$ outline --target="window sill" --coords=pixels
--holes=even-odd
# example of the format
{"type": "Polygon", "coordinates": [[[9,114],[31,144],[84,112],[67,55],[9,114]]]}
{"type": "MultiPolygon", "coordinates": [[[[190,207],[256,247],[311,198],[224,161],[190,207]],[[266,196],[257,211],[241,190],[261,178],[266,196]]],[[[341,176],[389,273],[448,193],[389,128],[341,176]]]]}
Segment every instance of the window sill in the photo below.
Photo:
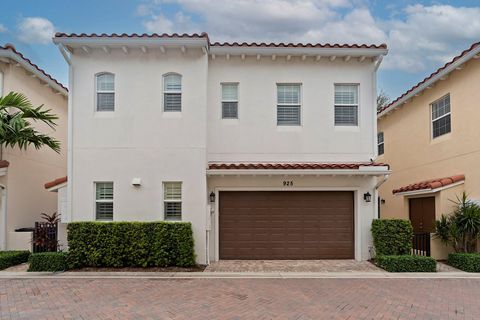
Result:
{"type": "Polygon", "coordinates": [[[357,126],[334,126],[334,131],[341,132],[360,132],[360,128],[357,124],[357,126]]]}
{"type": "Polygon", "coordinates": [[[95,111],[94,114],[94,118],[114,118],[115,116],[115,111],[95,111]]]}
{"type": "Polygon", "coordinates": [[[177,119],[182,118],[182,113],[181,111],[177,111],[167,112],[163,111],[162,117],[164,118],[173,119],[177,119]]]}
{"type": "Polygon", "coordinates": [[[235,125],[239,124],[239,119],[237,118],[222,118],[221,120],[223,124],[228,125],[235,125]]]}
{"type": "Polygon", "coordinates": [[[300,125],[277,125],[277,131],[288,132],[298,132],[302,131],[302,126],[300,125]]]}
{"type": "Polygon", "coordinates": [[[450,132],[448,133],[431,139],[430,144],[432,145],[444,142],[450,140],[452,136],[452,132],[450,132]]]}

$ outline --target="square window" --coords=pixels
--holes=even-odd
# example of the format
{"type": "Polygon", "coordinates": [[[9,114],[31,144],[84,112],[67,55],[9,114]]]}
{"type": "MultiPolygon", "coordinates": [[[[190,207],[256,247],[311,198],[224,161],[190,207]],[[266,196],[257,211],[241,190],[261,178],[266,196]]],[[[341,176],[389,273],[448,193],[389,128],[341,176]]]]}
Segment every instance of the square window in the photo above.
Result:
{"type": "Polygon", "coordinates": [[[277,126],[301,126],[301,109],[300,88],[300,84],[277,84],[277,126]]]}
{"type": "Polygon", "coordinates": [[[334,105],[334,122],[335,126],[358,126],[358,85],[352,84],[335,84],[334,105]]]}

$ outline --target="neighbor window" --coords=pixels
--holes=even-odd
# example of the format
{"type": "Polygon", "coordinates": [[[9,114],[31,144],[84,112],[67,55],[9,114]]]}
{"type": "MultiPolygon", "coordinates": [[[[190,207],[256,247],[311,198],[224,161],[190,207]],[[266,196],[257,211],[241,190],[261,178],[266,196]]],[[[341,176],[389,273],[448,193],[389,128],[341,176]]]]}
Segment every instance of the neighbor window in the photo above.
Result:
{"type": "Polygon", "coordinates": [[[164,182],[164,219],[167,220],[173,221],[182,219],[182,182],[164,182]]]}
{"type": "Polygon", "coordinates": [[[113,182],[95,182],[96,196],[95,203],[96,207],[96,220],[113,220],[113,182]]]}
{"type": "Polygon", "coordinates": [[[222,119],[238,119],[238,84],[234,83],[222,83],[222,119]]]}
{"type": "Polygon", "coordinates": [[[384,134],[385,133],[381,132],[377,134],[378,146],[378,155],[380,155],[384,154],[384,134]]]}
{"type": "Polygon", "coordinates": [[[114,111],[115,107],[115,95],[114,74],[108,73],[101,73],[96,75],[96,111],[114,111]]]}
{"type": "Polygon", "coordinates": [[[358,85],[352,84],[335,84],[334,105],[334,120],[335,126],[358,126],[358,85]]]}
{"type": "Polygon", "coordinates": [[[451,120],[450,99],[450,95],[448,94],[443,97],[439,99],[431,104],[432,120],[432,132],[433,138],[446,134],[451,132],[451,120]]]}
{"type": "Polygon", "coordinates": [[[164,96],[164,112],[180,112],[181,110],[182,91],[181,76],[178,74],[168,74],[164,76],[163,90],[164,96]]]}
{"type": "Polygon", "coordinates": [[[301,123],[301,117],[300,84],[277,84],[277,125],[282,126],[299,126],[301,123]]]}

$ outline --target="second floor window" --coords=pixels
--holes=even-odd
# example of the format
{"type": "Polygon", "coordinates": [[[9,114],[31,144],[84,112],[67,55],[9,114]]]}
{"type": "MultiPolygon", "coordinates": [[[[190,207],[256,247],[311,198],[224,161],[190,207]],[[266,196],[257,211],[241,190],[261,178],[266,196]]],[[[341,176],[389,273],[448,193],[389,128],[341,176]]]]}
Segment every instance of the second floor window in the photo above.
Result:
{"type": "Polygon", "coordinates": [[[277,84],[277,126],[301,126],[301,111],[300,88],[300,84],[277,84]]]}
{"type": "Polygon", "coordinates": [[[238,84],[234,83],[222,83],[222,119],[238,119],[238,84]]]}
{"type": "Polygon", "coordinates": [[[171,73],[164,76],[163,86],[164,102],[164,112],[181,112],[182,90],[182,85],[181,83],[182,77],[178,74],[171,73]]]}
{"type": "Polygon", "coordinates": [[[114,74],[108,73],[101,73],[96,75],[96,111],[114,111],[115,107],[115,93],[114,74]]]}
{"type": "Polygon", "coordinates": [[[96,220],[109,221],[113,220],[113,182],[96,182],[95,184],[96,194],[95,203],[96,209],[95,207],[96,213],[96,220]]]}
{"type": "Polygon", "coordinates": [[[450,95],[448,94],[443,97],[439,99],[431,104],[432,120],[432,137],[434,138],[451,132],[451,122],[450,99],[450,95]]]}
{"type": "Polygon", "coordinates": [[[384,154],[384,134],[385,133],[381,132],[377,134],[378,146],[378,155],[380,155],[384,154]]]}
{"type": "Polygon", "coordinates": [[[358,85],[352,84],[335,84],[334,105],[334,120],[335,126],[358,126],[358,85]]]}

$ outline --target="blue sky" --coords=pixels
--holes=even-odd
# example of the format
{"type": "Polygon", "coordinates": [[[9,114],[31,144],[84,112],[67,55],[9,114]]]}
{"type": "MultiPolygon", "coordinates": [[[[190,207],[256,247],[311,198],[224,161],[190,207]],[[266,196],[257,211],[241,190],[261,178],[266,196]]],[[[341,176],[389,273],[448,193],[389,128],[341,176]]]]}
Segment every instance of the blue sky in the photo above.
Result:
{"type": "Polygon", "coordinates": [[[358,43],[387,43],[390,51],[379,72],[379,89],[383,89],[392,99],[399,95],[474,42],[480,41],[480,0],[434,1],[338,0],[127,0],[2,0],[2,10],[0,16],[0,44],[11,43],[21,52],[60,81],[67,85],[67,66],[57,49],[49,40],[55,31],[85,33],[202,32],[208,32],[212,41],[316,42],[358,43]]]}

